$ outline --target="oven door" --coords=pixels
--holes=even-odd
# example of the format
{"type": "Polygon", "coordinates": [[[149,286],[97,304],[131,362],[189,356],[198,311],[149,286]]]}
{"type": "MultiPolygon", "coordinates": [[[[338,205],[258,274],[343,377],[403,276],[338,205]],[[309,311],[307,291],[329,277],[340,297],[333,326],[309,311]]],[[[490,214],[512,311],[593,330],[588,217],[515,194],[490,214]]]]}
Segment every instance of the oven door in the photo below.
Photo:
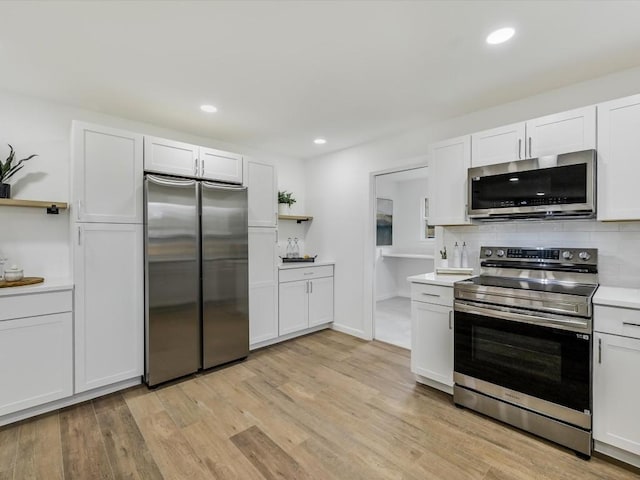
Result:
{"type": "Polygon", "coordinates": [[[491,316],[491,308],[469,307],[456,300],[454,330],[454,367],[456,383],[495,397],[586,428],[590,428],[591,396],[590,374],[591,370],[591,334],[559,328],[541,323],[531,323],[506,319],[505,311],[498,314],[501,318],[491,316]]]}

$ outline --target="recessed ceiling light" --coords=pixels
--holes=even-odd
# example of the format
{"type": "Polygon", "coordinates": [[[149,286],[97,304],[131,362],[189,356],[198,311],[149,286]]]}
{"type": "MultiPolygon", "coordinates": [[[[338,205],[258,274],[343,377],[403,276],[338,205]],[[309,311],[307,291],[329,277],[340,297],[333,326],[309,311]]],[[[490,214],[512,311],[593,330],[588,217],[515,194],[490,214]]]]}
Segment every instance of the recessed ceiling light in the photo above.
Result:
{"type": "Polygon", "coordinates": [[[206,104],[205,105],[201,105],[200,109],[205,112],[209,113],[213,113],[217,112],[217,108],[215,106],[206,104]]]}
{"type": "Polygon", "coordinates": [[[320,145],[326,144],[326,139],[322,138],[316,138],[314,141],[315,144],[320,145]]]}
{"type": "Polygon", "coordinates": [[[512,38],[515,33],[515,29],[509,27],[505,27],[507,28],[502,28],[494,31],[487,36],[486,42],[493,45],[502,43],[507,41],[512,38]]]}
{"type": "Polygon", "coordinates": [[[519,180],[519,178],[517,177],[513,177],[509,178],[509,181],[514,182],[520,181],[519,180]]]}

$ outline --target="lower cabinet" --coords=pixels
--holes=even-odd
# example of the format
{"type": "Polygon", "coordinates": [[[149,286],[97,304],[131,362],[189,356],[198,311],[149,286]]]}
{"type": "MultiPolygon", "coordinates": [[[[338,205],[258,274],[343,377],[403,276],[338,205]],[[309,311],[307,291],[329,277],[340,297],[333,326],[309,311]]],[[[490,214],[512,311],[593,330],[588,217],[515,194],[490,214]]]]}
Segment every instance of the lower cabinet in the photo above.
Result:
{"type": "Polygon", "coordinates": [[[279,336],[289,334],[315,326],[332,322],[334,313],[334,289],[333,266],[319,266],[317,267],[305,267],[280,270],[279,285],[279,336]]]}
{"type": "MultiPolygon", "coordinates": [[[[143,292],[143,226],[136,224],[76,224],[74,258],[75,300],[75,392],[78,393],[141,376],[143,372],[143,340],[144,317],[143,292]]],[[[167,279],[168,283],[180,279],[167,279]]]]}
{"type": "Polygon", "coordinates": [[[640,338],[632,338],[602,333],[595,333],[594,338],[593,399],[593,439],[640,456],[640,414],[638,410],[638,402],[640,398],[640,338]]]}
{"type": "Polygon", "coordinates": [[[249,281],[250,345],[256,344],[276,338],[278,334],[277,298],[278,284],[277,267],[276,263],[277,255],[277,232],[276,228],[256,227],[249,227],[248,243],[249,257],[249,281]]]}
{"type": "Polygon", "coordinates": [[[453,313],[453,288],[447,286],[413,283],[411,289],[412,346],[411,351],[411,371],[418,376],[417,381],[449,393],[453,391],[454,348],[453,313]]]}

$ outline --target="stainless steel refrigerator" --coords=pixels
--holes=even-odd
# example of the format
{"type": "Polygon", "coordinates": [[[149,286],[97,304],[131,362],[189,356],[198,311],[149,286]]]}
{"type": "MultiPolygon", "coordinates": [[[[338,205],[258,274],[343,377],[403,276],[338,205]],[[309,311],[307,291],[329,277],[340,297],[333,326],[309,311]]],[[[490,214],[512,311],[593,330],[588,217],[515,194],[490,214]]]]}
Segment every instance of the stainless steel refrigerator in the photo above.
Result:
{"type": "Polygon", "coordinates": [[[145,380],[150,387],[194,372],[202,368],[209,368],[246,357],[249,352],[248,275],[248,240],[247,191],[245,187],[158,175],[146,174],[145,179],[145,300],[146,307],[145,380]]]}

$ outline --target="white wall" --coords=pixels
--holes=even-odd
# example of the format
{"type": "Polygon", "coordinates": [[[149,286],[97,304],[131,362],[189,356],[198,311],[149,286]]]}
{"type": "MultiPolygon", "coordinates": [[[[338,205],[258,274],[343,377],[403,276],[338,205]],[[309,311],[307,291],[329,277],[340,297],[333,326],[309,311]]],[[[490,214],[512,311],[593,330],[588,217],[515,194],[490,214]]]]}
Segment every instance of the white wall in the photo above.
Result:
{"type": "MultiPolygon", "coordinates": [[[[369,196],[372,186],[370,173],[401,166],[418,163],[417,159],[423,159],[429,143],[452,137],[625,96],[640,93],[640,67],[583,82],[524,99],[409,131],[397,136],[306,161],[307,177],[306,201],[315,218],[306,240],[308,245],[319,251],[326,251],[336,259],[336,295],[335,328],[366,338],[371,338],[372,290],[374,259],[373,234],[369,196]]],[[[635,233],[622,231],[635,226],[618,225],[601,227],[618,229],[618,233],[589,231],[573,233],[558,240],[604,242],[610,250],[614,244],[626,246],[629,238],[634,238],[635,233]]],[[[605,253],[601,261],[603,272],[616,270],[611,257],[605,253]]],[[[635,270],[640,266],[640,258],[634,257],[628,268],[635,270]]],[[[615,281],[611,274],[604,273],[603,280],[615,281]]],[[[533,241],[532,236],[516,240],[533,241]]],[[[553,239],[544,235],[545,244],[553,239]]],[[[476,255],[478,251],[471,251],[470,256],[476,255]]],[[[497,230],[502,235],[511,233],[497,230]]]]}
{"type": "MultiPolygon", "coordinates": [[[[70,135],[71,121],[75,119],[225,150],[241,153],[249,157],[276,164],[280,180],[287,188],[298,192],[299,207],[304,208],[304,165],[298,160],[278,157],[207,138],[199,137],[150,125],[7,92],[0,92],[0,159],[4,160],[8,151],[7,142],[16,148],[19,159],[34,152],[40,156],[25,164],[23,170],[12,179],[12,196],[19,199],[69,201],[70,153],[70,135]]],[[[9,263],[22,265],[26,276],[70,277],[69,212],[64,212],[59,215],[45,215],[44,211],[13,207],[0,207],[0,251],[9,258],[9,263]]]]}

